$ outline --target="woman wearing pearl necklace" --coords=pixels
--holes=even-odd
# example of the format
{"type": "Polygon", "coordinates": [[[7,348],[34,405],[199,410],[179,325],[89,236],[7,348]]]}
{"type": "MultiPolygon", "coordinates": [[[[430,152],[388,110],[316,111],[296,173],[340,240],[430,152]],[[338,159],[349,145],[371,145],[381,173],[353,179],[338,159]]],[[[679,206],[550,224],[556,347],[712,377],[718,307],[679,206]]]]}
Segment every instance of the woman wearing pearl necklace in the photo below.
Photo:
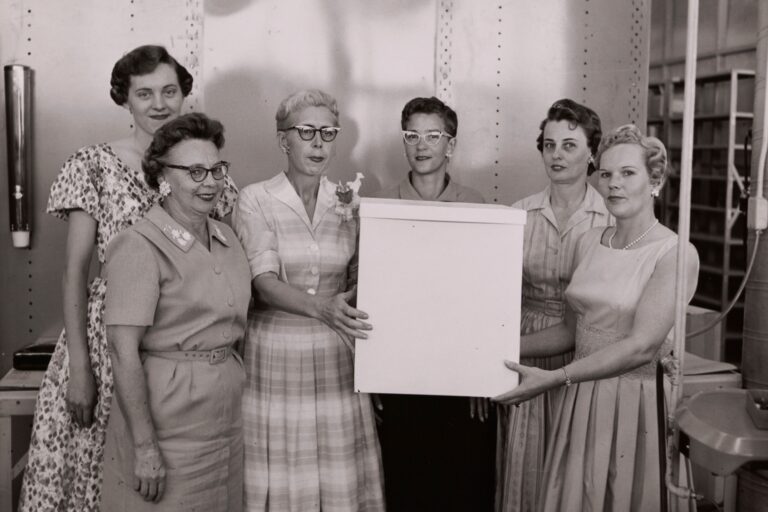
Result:
{"type": "MultiPolygon", "coordinates": [[[[657,196],[667,174],[666,150],[658,138],[644,137],[634,125],[624,125],[605,137],[598,152],[598,188],[617,226],[587,231],[580,239],[574,255],[575,272],[565,293],[567,304],[565,322],[521,338],[521,357],[544,356],[575,349],[574,361],[562,368],[552,371],[505,362],[509,369],[520,373],[520,386],[496,398],[502,403],[515,405],[555,388],[553,424],[547,452],[539,504],[544,511],[617,510],[658,510],[661,497],[655,403],[655,367],[658,360],[670,353],[674,311],[677,234],[657,222],[653,210],[653,198],[657,196]]],[[[686,266],[689,300],[695,290],[698,272],[698,255],[691,245],[686,266]]]]}

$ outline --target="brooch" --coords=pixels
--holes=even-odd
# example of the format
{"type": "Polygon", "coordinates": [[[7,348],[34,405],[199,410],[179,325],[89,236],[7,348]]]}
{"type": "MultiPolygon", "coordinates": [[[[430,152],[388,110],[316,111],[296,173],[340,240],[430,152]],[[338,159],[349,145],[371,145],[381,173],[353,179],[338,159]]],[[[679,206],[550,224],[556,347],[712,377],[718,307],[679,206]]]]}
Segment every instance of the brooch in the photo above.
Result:
{"type": "Polygon", "coordinates": [[[362,173],[358,172],[354,180],[344,183],[337,184],[335,190],[336,201],[334,210],[345,222],[353,219],[360,206],[360,197],[358,193],[362,180],[364,177],[362,173]]]}

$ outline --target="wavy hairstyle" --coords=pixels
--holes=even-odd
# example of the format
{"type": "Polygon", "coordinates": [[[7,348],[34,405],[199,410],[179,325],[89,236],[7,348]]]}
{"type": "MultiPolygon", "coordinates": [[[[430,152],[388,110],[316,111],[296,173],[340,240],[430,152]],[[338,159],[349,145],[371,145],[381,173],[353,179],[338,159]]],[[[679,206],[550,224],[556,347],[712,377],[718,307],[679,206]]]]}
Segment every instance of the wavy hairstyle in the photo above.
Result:
{"type": "Polygon", "coordinates": [[[276,123],[278,131],[286,130],[289,126],[289,120],[292,115],[308,107],[324,107],[328,109],[334,117],[335,122],[338,126],[339,114],[338,107],[336,99],[328,93],[318,89],[308,89],[295,92],[282,100],[275,115],[276,123]]]}
{"type": "MultiPolygon", "coordinates": [[[[588,146],[593,157],[597,152],[600,144],[602,135],[601,120],[595,111],[568,98],[564,98],[554,102],[548,111],[545,119],[539,125],[540,132],[536,140],[536,146],[540,154],[543,150],[544,129],[549,121],[567,121],[571,130],[581,127],[585,134],[588,146]]],[[[589,162],[587,174],[590,175],[596,170],[594,164],[589,162]]]]}
{"type": "Polygon", "coordinates": [[[112,71],[110,83],[110,96],[117,105],[121,106],[125,104],[127,100],[132,76],[139,76],[151,73],[161,64],[169,64],[176,72],[183,97],[188,96],[192,89],[193,83],[193,78],[186,68],[173,58],[163,46],[153,45],[145,45],[136,48],[126,54],[115,63],[112,71]]]}
{"type": "Polygon", "coordinates": [[[204,113],[191,113],[180,116],[157,129],[150,145],[146,151],[142,163],[142,168],[145,174],[146,181],[151,188],[157,190],[159,186],[158,178],[162,173],[165,163],[163,159],[175,145],[185,140],[194,139],[211,141],[220,150],[224,145],[224,127],[218,120],[208,118],[204,113]]]}
{"type": "Polygon", "coordinates": [[[634,144],[640,146],[643,150],[647,172],[652,183],[656,184],[660,187],[664,184],[669,174],[669,169],[667,153],[665,146],[658,138],[652,137],[644,136],[637,126],[633,124],[627,124],[617,128],[605,136],[601,142],[596,159],[599,165],[602,154],[610,148],[620,144],[634,144]]]}
{"type": "Polygon", "coordinates": [[[433,96],[428,98],[424,97],[416,97],[409,101],[404,107],[401,114],[401,128],[405,131],[407,123],[411,116],[418,114],[436,114],[444,121],[446,132],[453,137],[457,137],[458,121],[458,117],[454,110],[439,99],[433,96]]]}

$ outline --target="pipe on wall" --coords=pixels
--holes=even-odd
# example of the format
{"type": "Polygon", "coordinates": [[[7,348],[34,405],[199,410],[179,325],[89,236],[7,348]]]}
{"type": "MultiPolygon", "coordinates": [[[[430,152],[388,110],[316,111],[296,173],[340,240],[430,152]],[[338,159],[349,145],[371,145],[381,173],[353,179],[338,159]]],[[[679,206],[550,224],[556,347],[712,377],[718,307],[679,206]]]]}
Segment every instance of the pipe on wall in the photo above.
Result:
{"type": "Polygon", "coordinates": [[[31,83],[31,68],[18,64],[4,66],[7,140],[9,211],[10,228],[13,246],[17,248],[29,247],[31,227],[31,178],[32,156],[31,111],[32,100],[31,83]]]}

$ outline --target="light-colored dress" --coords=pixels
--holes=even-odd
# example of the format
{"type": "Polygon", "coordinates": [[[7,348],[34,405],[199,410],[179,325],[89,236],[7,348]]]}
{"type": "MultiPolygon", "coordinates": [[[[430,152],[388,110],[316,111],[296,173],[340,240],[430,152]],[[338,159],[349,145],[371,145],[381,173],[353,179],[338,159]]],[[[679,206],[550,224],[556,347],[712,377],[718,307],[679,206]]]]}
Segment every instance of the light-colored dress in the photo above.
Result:
{"type": "MultiPolygon", "coordinates": [[[[92,426],[82,429],[73,422],[65,402],[69,378],[69,364],[66,332],[62,331],[43,380],[37,399],[28,460],[25,470],[19,505],[19,512],[45,512],[52,511],[95,512],[99,510],[104,442],[112,395],[111,363],[106,344],[103,314],[106,283],[101,277],[95,277],[88,286],[88,294],[86,335],[90,362],[97,388],[97,402],[94,409],[92,426]]],[[[158,193],[147,185],[142,172],[131,168],[118,158],[109,144],[103,143],[82,148],[68,158],[51,187],[47,212],[66,221],[71,210],[81,209],[97,222],[96,252],[99,263],[104,264],[107,245],[114,236],[140,219],[159,198],[158,193]]],[[[237,189],[231,179],[227,178],[225,189],[213,215],[222,217],[231,212],[237,195],[237,189]]]]}
{"type": "Polygon", "coordinates": [[[210,251],[159,206],[154,206],[144,219],[115,238],[108,248],[106,274],[109,283],[104,317],[106,325],[148,326],[140,344],[150,414],[167,472],[165,493],[158,504],[147,502],[133,489],[134,445],[123,411],[116,400],[113,405],[106,438],[102,510],[113,512],[169,511],[188,512],[237,512],[242,510],[243,454],[241,403],[245,377],[242,362],[236,352],[223,360],[175,360],[162,355],[180,351],[207,351],[233,346],[244,338],[250,291],[250,273],[245,255],[233,231],[223,223],[208,219],[210,251]]]}
{"type": "MultiPolygon", "coordinates": [[[[355,393],[353,387],[353,355],[336,332],[321,321],[259,305],[250,313],[244,358],[248,379],[243,401],[245,444],[245,508],[250,511],[297,512],[349,512],[384,511],[384,504],[380,450],[376,436],[373,408],[368,395],[355,393]]],[[[344,221],[335,211],[335,187],[324,178],[321,182],[312,221],[307,216],[303,203],[283,172],[272,179],[245,187],[241,192],[233,218],[233,223],[247,254],[253,277],[272,271],[284,282],[305,293],[327,297],[346,291],[355,275],[357,220],[344,221]]]]}
{"type": "MultiPolygon", "coordinates": [[[[524,230],[522,300],[521,309],[521,335],[529,334],[562,322],[565,309],[564,292],[570,282],[574,267],[572,260],[576,243],[584,232],[594,227],[613,224],[613,220],[606,208],[603,199],[589,184],[582,204],[571,216],[563,229],[559,229],[550,201],[550,187],[511,205],[527,211],[527,221],[524,230]]],[[[551,423],[551,409],[549,393],[545,393],[516,407],[499,406],[499,440],[497,444],[497,479],[496,512],[525,512],[536,510],[536,501],[541,485],[547,437],[551,423]]],[[[570,353],[548,357],[522,359],[523,364],[548,369],[560,368],[573,357],[570,353]]]]}
{"type": "MultiPolygon", "coordinates": [[[[671,332],[652,362],[613,378],[583,382],[558,389],[554,394],[553,432],[547,454],[540,498],[540,510],[555,512],[658,511],[663,490],[660,485],[655,374],[657,360],[671,352],[671,332]]],[[[603,229],[599,228],[584,234],[578,247],[576,257],[578,264],[566,293],[566,297],[577,318],[574,359],[582,358],[626,337],[631,330],[639,300],[659,260],[677,245],[677,235],[672,235],[631,250],[610,249],[600,244],[603,229]]]]}

